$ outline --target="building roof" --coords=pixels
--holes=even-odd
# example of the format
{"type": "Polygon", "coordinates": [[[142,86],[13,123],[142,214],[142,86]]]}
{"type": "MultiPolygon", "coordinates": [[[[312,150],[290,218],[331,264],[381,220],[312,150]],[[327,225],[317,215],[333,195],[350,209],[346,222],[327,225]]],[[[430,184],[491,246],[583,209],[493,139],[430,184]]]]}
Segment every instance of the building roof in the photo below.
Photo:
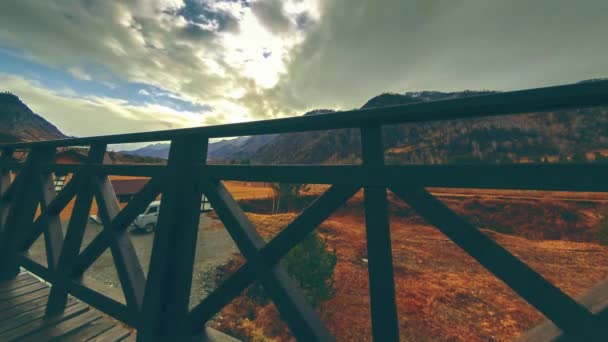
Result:
{"type": "MultiPolygon", "coordinates": [[[[68,149],[59,150],[56,154],[56,161],[59,163],[72,163],[68,161],[70,158],[75,163],[83,163],[87,161],[88,150],[80,148],[66,148],[68,149]],[[68,160],[65,160],[66,156],[68,160]]],[[[113,164],[112,160],[109,156],[108,152],[105,152],[103,162],[105,164],[113,164]]]]}
{"type": "Polygon", "coordinates": [[[116,195],[133,195],[139,192],[145,185],[149,179],[135,178],[133,179],[125,179],[111,180],[116,195]]]}
{"type": "Polygon", "coordinates": [[[76,163],[83,163],[85,162],[87,158],[86,153],[85,153],[71,149],[70,149],[68,150],[61,151],[56,154],[56,161],[59,163],[65,163],[68,161],[64,158],[67,158],[71,159],[76,163]]]}

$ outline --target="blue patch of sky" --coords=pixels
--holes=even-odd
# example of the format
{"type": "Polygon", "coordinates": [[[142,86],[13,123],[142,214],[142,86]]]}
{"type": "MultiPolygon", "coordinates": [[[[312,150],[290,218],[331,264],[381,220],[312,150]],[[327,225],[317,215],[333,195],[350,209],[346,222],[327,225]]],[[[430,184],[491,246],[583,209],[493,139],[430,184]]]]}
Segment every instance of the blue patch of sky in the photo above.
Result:
{"type": "Polygon", "coordinates": [[[127,82],[118,78],[102,66],[96,65],[77,66],[91,76],[91,80],[85,80],[75,77],[66,70],[45,65],[29,57],[23,52],[4,46],[0,45],[0,73],[16,75],[39,83],[42,87],[59,92],[65,89],[69,89],[80,96],[97,96],[114,98],[124,100],[133,105],[158,104],[180,111],[205,112],[212,110],[210,106],[179,99],[175,94],[151,85],[134,82],[127,82]]]}
{"type": "MultiPolygon", "coordinates": [[[[218,32],[229,31],[233,31],[238,30],[238,21],[230,12],[212,8],[207,1],[195,0],[184,0],[184,6],[175,11],[170,11],[169,14],[171,14],[183,17],[191,26],[198,27],[201,34],[203,34],[207,31],[211,32],[210,28],[215,26],[218,32]],[[204,29],[196,25],[201,25],[208,28],[204,29]]],[[[194,33],[193,28],[189,29],[194,33]]],[[[242,2],[241,6],[246,6],[242,2]]]]}

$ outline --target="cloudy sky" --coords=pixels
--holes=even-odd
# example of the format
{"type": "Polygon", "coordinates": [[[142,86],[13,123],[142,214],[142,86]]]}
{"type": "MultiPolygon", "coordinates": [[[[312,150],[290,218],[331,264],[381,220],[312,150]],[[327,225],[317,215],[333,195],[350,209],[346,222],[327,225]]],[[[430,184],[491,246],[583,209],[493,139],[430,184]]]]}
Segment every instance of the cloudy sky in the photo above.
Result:
{"type": "Polygon", "coordinates": [[[570,83],[585,79],[608,76],[608,0],[578,0],[251,0],[21,0],[0,2],[0,89],[14,92],[35,111],[54,123],[66,134],[81,136],[186,127],[290,116],[315,108],[348,109],[361,106],[367,99],[386,91],[487,89],[506,90],[570,83]]]}

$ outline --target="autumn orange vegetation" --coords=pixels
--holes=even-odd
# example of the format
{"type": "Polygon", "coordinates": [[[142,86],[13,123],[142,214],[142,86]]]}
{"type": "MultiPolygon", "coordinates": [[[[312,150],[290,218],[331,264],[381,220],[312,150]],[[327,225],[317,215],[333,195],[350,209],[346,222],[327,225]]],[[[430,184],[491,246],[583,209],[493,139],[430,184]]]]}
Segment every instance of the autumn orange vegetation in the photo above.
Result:
{"type": "MultiPolygon", "coordinates": [[[[391,225],[395,278],[401,337],[402,341],[510,341],[543,320],[540,314],[439,232],[421,219],[408,207],[390,194],[391,225]]],[[[482,228],[484,232],[570,295],[579,296],[608,275],[608,248],[598,244],[596,227],[602,210],[608,202],[607,194],[586,194],[457,189],[431,189],[449,207],[482,228]]],[[[367,259],[362,200],[362,193],[358,194],[317,229],[320,235],[338,255],[334,276],[336,293],[333,298],[320,304],[317,309],[328,329],[341,341],[371,341],[368,289],[367,259]]],[[[223,310],[212,323],[216,328],[250,341],[287,341],[293,340],[273,304],[260,305],[241,295],[223,310]]],[[[295,217],[294,213],[271,215],[249,213],[249,217],[263,236],[272,237],[295,217]]],[[[251,187],[238,183],[225,182],[228,188],[236,199],[242,202],[269,199],[272,190],[262,187],[251,187]]],[[[326,186],[315,186],[305,195],[313,198],[324,190],[326,186]]],[[[236,269],[243,260],[225,266],[228,272],[236,269]]],[[[64,212],[68,217],[73,201],[64,212]]],[[[94,204],[92,213],[97,212],[94,204]]]]}
{"type": "MultiPolygon", "coordinates": [[[[268,187],[260,187],[248,186],[238,182],[225,182],[226,186],[236,200],[262,199],[266,199],[272,196],[272,189],[268,187]]],[[[61,220],[65,221],[70,219],[75,202],[75,197],[66,206],[60,215],[61,220]]],[[[122,176],[110,176],[110,180],[119,179],[136,179],[142,177],[122,176]]],[[[96,215],[98,211],[97,204],[94,199],[90,211],[90,215],[96,215]]],[[[120,203],[120,207],[124,207],[127,203],[120,203]]],[[[40,210],[39,208],[36,215],[40,215],[40,210]]],[[[68,177],[68,182],[72,177],[68,177]]],[[[160,199],[162,195],[157,198],[160,199]]]]}
{"type": "MultiPolygon", "coordinates": [[[[391,196],[392,208],[391,227],[396,289],[401,341],[510,341],[543,320],[543,316],[434,228],[426,224],[391,196]]],[[[524,215],[523,219],[511,221],[513,226],[526,226],[512,229],[508,235],[483,228],[484,232],[571,296],[579,296],[608,275],[608,248],[593,242],[580,242],[548,240],[541,234],[530,234],[535,224],[541,229],[545,229],[551,224],[557,225],[557,229],[589,229],[595,221],[594,211],[602,205],[590,208],[588,203],[579,204],[540,200],[535,203],[515,201],[514,208],[496,199],[478,198],[453,199],[447,198],[446,203],[455,210],[466,213],[489,214],[490,222],[502,221],[505,227],[514,212],[524,215]],[[564,218],[561,211],[574,210],[574,216],[564,218]],[[507,212],[504,217],[496,213],[502,210],[507,212]],[[569,221],[574,220],[576,224],[570,228],[569,221]],[[525,208],[533,211],[525,216],[525,208]],[[521,233],[529,237],[516,236],[521,233]],[[477,207],[485,202],[487,206],[477,207]]],[[[317,309],[328,329],[341,341],[360,341],[371,340],[364,220],[359,195],[317,229],[338,256],[334,277],[336,292],[334,298],[322,303],[317,309]]],[[[251,341],[286,341],[293,340],[273,305],[257,306],[242,296],[222,311],[214,323],[217,328],[251,341]]],[[[267,236],[274,235],[296,216],[292,213],[275,215],[247,214],[261,234],[267,236]]],[[[592,239],[594,235],[573,233],[573,239],[592,239]]],[[[568,238],[568,231],[562,237],[568,238]]]]}

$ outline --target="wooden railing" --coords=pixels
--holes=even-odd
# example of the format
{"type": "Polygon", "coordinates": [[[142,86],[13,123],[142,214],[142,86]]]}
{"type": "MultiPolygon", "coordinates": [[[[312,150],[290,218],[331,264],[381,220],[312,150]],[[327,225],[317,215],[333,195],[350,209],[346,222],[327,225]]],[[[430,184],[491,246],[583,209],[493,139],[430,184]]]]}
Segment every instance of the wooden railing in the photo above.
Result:
{"type": "Polygon", "coordinates": [[[567,337],[591,339],[606,335],[608,311],[593,314],[431,195],[425,187],[440,187],[585,191],[608,191],[608,165],[602,164],[415,165],[384,165],[382,125],[450,120],[608,105],[608,82],[602,81],[433,102],[283,119],[176,130],[1,145],[0,174],[0,272],[4,278],[13,277],[21,266],[53,285],[46,311],[49,316],[65,309],[67,295],[71,294],[136,329],[139,341],[187,340],[203,331],[204,324],[254,281],[261,283],[295,337],[302,341],[329,340],[333,338],[295,284],[279,265],[280,259],[360,189],[364,189],[364,198],[373,339],[377,341],[395,341],[399,339],[387,201],[388,188],[470,255],[558,326],[567,337]],[[339,129],[358,128],[361,134],[362,163],[358,165],[331,166],[269,165],[206,165],[206,155],[209,138],[339,129]],[[264,242],[223,184],[221,180],[331,184],[328,189],[272,240],[264,242]],[[191,311],[188,306],[202,194],[206,195],[247,262],[191,311]],[[161,141],[172,141],[167,165],[103,165],[102,160],[108,144],[161,141]],[[162,200],[148,273],[146,278],[126,230],[130,223],[162,192],[162,200]],[[81,276],[106,249],[111,250],[126,301],[122,304],[86,286],[81,276]],[[150,181],[122,210],[119,206],[108,175],[151,176],[150,181]],[[86,163],[76,165],[54,164],[55,149],[67,146],[88,147],[86,163]],[[80,253],[81,246],[93,198],[97,203],[104,230],[80,253]],[[48,267],[28,258],[25,251],[44,233],[48,267]],[[53,186],[53,173],[74,173],[71,180],[58,195],[53,186]],[[59,214],[74,197],[75,203],[64,239],[59,214]],[[15,150],[28,150],[27,160],[21,164],[11,160],[15,150]]]}

